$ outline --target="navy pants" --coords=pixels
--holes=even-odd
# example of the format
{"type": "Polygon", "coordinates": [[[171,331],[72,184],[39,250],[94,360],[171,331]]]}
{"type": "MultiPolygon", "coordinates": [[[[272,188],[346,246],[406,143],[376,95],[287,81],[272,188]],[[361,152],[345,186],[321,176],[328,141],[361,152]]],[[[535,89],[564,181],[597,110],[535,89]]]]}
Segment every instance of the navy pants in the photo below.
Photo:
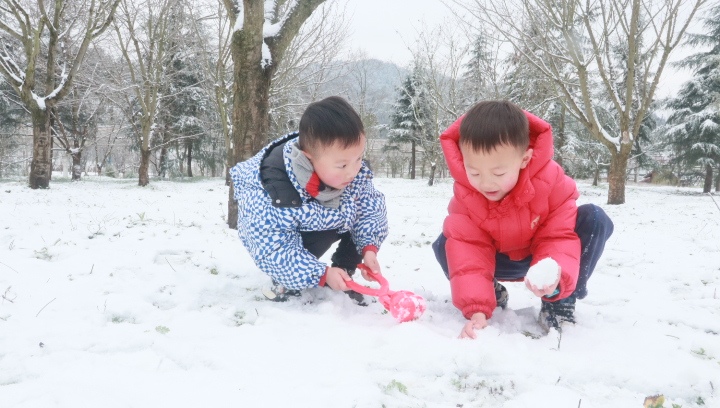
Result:
{"type": "MultiPolygon", "coordinates": [[[[603,252],[606,242],[613,232],[614,226],[611,220],[601,208],[592,204],[586,204],[578,207],[578,213],[575,230],[581,241],[581,250],[579,274],[577,285],[575,290],[571,296],[578,299],[582,299],[587,296],[587,283],[594,270],[599,259],[603,252]]],[[[502,281],[522,280],[527,273],[533,256],[517,261],[512,261],[506,254],[496,253],[496,264],[495,279],[502,281]]],[[[449,275],[445,246],[448,238],[441,234],[432,245],[436,258],[448,279],[449,275]]]]}
{"type": "Polygon", "coordinates": [[[350,232],[346,232],[341,234],[336,230],[325,230],[323,231],[302,231],[300,232],[304,247],[315,256],[319,258],[336,242],[340,241],[336,250],[331,258],[332,266],[346,269],[352,275],[358,263],[362,262],[362,255],[358,253],[350,232]]]}

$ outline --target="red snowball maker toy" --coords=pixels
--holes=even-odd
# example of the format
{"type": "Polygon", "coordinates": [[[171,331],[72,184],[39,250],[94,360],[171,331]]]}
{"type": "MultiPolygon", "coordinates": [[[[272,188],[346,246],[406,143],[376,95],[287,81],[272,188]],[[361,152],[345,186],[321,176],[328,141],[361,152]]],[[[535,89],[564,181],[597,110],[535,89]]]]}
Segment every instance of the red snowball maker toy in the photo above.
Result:
{"type": "Polygon", "coordinates": [[[367,287],[359,284],[353,281],[346,282],[348,288],[365,295],[376,296],[382,305],[389,311],[392,316],[400,322],[406,322],[414,320],[420,317],[424,312],[426,308],[425,300],[420,296],[408,291],[393,291],[389,290],[389,285],[386,279],[380,274],[373,273],[371,269],[363,264],[358,264],[358,268],[364,270],[373,279],[379,283],[381,287],[379,289],[367,287]]]}

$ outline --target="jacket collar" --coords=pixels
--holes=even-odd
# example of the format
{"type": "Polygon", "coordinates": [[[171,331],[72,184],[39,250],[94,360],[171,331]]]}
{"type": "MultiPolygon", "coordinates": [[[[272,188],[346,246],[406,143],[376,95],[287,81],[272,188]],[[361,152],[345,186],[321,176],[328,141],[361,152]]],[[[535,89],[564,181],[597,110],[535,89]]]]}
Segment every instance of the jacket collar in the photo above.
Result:
{"type": "Polygon", "coordinates": [[[264,150],[260,166],[260,178],[263,188],[268,192],[273,206],[282,208],[291,207],[295,208],[301,207],[303,202],[299,193],[295,186],[291,181],[287,173],[284,158],[284,150],[286,143],[298,137],[299,132],[293,132],[278,139],[269,144],[264,150]]]}

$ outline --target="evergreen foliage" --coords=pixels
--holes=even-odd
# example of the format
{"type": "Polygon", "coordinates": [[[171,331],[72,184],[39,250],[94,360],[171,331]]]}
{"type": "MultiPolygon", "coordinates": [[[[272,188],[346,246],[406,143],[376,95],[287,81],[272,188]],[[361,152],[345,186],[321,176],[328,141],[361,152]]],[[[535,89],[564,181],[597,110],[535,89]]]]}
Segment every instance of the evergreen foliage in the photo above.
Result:
{"type": "Polygon", "coordinates": [[[469,107],[481,100],[486,99],[495,99],[496,95],[490,90],[490,81],[488,80],[491,74],[494,59],[490,50],[491,42],[487,35],[482,33],[477,35],[472,47],[469,60],[465,65],[465,71],[463,75],[465,94],[464,106],[469,107]]]}
{"type": "Polygon", "coordinates": [[[674,153],[672,162],[680,167],[681,175],[683,170],[692,174],[692,167],[699,166],[698,175],[705,178],[705,192],[709,192],[712,182],[713,172],[720,172],[720,6],[716,6],[710,12],[708,17],[704,18],[703,24],[709,32],[702,34],[688,34],[687,43],[692,46],[710,46],[707,51],[697,53],[684,60],[681,65],[694,69],[694,78],[683,85],[676,97],[669,100],[666,105],[673,111],[664,127],[664,133],[674,153]]]}
{"type": "Polygon", "coordinates": [[[427,91],[423,85],[421,68],[416,65],[412,73],[407,76],[398,90],[398,98],[393,106],[393,111],[391,115],[391,128],[388,143],[384,150],[398,150],[401,144],[411,143],[412,157],[410,165],[411,178],[415,178],[415,164],[416,146],[422,146],[426,142],[432,142],[437,136],[432,131],[429,121],[431,117],[431,106],[427,91]]]}

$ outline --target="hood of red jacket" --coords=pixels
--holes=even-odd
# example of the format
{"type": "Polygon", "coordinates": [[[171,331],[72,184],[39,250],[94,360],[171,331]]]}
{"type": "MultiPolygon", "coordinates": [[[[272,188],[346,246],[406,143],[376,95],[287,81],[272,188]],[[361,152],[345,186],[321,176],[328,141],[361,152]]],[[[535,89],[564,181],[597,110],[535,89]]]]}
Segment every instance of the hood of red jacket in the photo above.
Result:
{"type": "MultiPolygon", "coordinates": [[[[549,123],[526,111],[525,112],[529,125],[529,136],[530,140],[529,147],[533,149],[533,153],[530,161],[527,167],[521,171],[517,186],[522,185],[533,176],[553,158],[554,150],[551,127],[549,123]]],[[[441,145],[451,174],[455,181],[470,189],[474,189],[469,182],[467,176],[462,155],[459,144],[460,133],[459,132],[460,125],[464,117],[464,115],[458,119],[444,132],[440,136],[441,145]]]]}

